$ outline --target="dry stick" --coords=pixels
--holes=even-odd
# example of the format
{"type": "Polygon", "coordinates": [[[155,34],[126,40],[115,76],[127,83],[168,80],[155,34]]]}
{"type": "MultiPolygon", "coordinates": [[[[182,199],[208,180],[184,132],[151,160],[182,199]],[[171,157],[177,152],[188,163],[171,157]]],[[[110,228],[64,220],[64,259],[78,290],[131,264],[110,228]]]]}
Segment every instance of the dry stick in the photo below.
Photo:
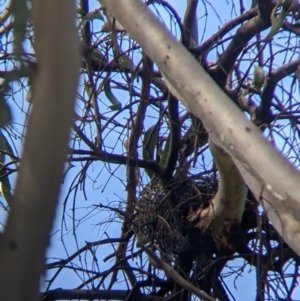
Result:
{"type": "Polygon", "coordinates": [[[171,278],[185,289],[196,295],[196,296],[205,301],[214,301],[216,300],[204,292],[200,290],[186,280],[176,271],[169,265],[159,258],[158,258],[156,254],[148,248],[146,247],[142,247],[142,248],[147,254],[149,258],[150,262],[155,268],[159,269],[164,270],[167,276],[171,277],[171,278]]]}
{"type": "MultiPolygon", "coordinates": [[[[138,158],[137,147],[137,142],[141,135],[143,127],[143,123],[145,118],[146,111],[148,104],[153,63],[145,55],[143,59],[144,62],[143,69],[145,73],[142,84],[141,99],[138,107],[137,114],[133,122],[131,132],[128,141],[127,154],[129,163],[129,158],[138,158]]],[[[127,218],[123,220],[121,238],[127,237],[130,230],[128,226],[128,220],[132,217],[136,200],[136,188],[138,183],[136,178],[137,170],[137,166],[133,166],[127,165],[127,173],[126,177],[127,181],[127,198],[125,212],[127,218]]],[[[125,256],[128,243],[124,243],[119,245],[116,252],[116,256],[117,260],[121,260],[125,256]]],[[[125,269],[125,271],[132,287],[136,284],[136,279],[134,273],[129,269],[125,269]]],[[[109,288],[111,288],[116,280],[117,276],[117,271],[113,273],[110,281],[109,288]]],[[[129,264],[126,260],[123,264],[125,268],[129,266],[129,264]]]]}

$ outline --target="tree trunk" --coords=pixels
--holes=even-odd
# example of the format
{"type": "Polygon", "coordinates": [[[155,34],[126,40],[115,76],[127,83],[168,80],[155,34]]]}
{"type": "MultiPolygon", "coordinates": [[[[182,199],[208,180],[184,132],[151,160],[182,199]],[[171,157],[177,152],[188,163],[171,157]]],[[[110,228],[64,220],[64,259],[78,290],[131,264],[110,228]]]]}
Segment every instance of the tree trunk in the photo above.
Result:
{"type": "Polygon", "coordinates": [[[15,194],[11,202],[11,210],[0,249],[0,288],[1,300],[20,301],[30,301],[39,299],[40,278],[44,270],[46,248],[48,247],[50,233],[57,203],[64,166],[67,157],[69,133],[73,115],[73,109],[77,86],[79,65],[79,49],[78,34],[75,24],[75,6],[73,1],[47,0],[35,0],[33,4],[33,17],[35,32],[35,48],[37,59],[38,69],[34,79],[34,99],[33,108],[29,121],[21,166],[17,181],[15,194]]]}

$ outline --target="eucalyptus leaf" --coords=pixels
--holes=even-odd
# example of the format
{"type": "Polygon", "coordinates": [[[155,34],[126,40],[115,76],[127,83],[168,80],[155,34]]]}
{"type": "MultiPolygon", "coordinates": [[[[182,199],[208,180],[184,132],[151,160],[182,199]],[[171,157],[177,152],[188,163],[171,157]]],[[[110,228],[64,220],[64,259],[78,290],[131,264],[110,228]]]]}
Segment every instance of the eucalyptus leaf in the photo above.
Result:
{"type": "Polygon", "coordinates": [[[1,187],[1,192],[4,198],[9,205],[11,204],[12,195],[11,190],[11,186],[8,175],[7,177],[6,175],[0,183],[1,187]]]}
{"type": "Polygon", "coordinates": [[[0,128],[5,126],[6,125],[10,122],[12,117],[10,108],[4,98],[0,96],[0,128]]]}
{"type": "Polygon", "coordinates": [[[26,100],[28,103],[32,103],[33,101],[33,96],[32,89],[30,86],[26,94],[26,100]]]}
{"type": "Polygon", "coordinates": [[[168,157],[171,141],[171,136],[169,133],[169,135],[166,142],[161,158],[159,164],[163,169],[166,164],[168,159],[168,157]]]}
{"type": "Polygon", "coordinates": [[[286,16],[284,9],[282,9],[278,17],[276,17],[276,11],[278,7],[278,3],[273,9],[271,15],[271,30],[267,36],[267,38],[272,38],[279,30],[281,28],[285,18],[285,14],[286,16]]]}
{"type": "Polygon", "coordinates": [[[144,246],[149,243],[149,241],[145,234],[140,230],[139,231],[137,235],[137,240],[136,247],[139,248],[144,246]]]}
{"type": "Polygon", "coordinates": [[[123,54],[120,58],[119,60],[122,67],[128,69],[132,70],[133,68],[134,70],[134,65],[128,55],[123,54]]]}
{"type": "MultiPolygon", "coordinates": [[[[143,144],[142,154],[144,160],[154,160],[154,155],[155,149],[157,145],[158,133],[158,123],[148,128],[144,135],[143,144]]],[[[152,170],[146,169],[145,170],[146,172],[150,178],[151,180],[155,173],[152,170]]]]}
{"type": "Polygon", "coordinates": [[[253,86],[256,90],[260,91],[263,86],[264,86],[266,79],[266,75],[263,69],[259,66],[255,65],[254,68],[254,75],[253,86]]]}
{"type": "Polygon", "coordinates": [[[107,79],[105,82],[104,87],[104,91],[107,98],[112,104],[112,105],[108,107],[112,110],[121,110],[122,108],[122,104],[116,97],[111,90],[110,81],[110,79],[107,79]]]}
{"type": "Polygon", "coordinates": [[[0,152],[1,150],[0,155],[0,163],[4,164],[5,162],[5,153],[2,151],[5,150],[5,140],[2,138],[4,137],[2,132],[0,128],[0,152]]]}
{"type": "Polygon", "coordinates": [[[13,23],[14,29],[14,35],[15,41],[14,39],[17,55],[18,56],[19,56],[21,52],[22,48],[22,43],[24,40],[26,32],[26,24],[29,18],[29,14],[28,7],[26,1],[22,0],[12,0],[12,7],[11,9],[14,15],[14,25],[13,23]]]}
{"type": "Polygon", "coordinates": [[[11,187],[8,175],[6,170],[2,169],[3,168],[3,164],[1,164],[0,169],[0,195],[5,199],[8,204],[10,204],[12,196],[11,189],[11,187]]]}
{"type": "Polygon", "coordinates": [[[104,62],[108,61],[106,59],[105,53],[104,55],[99,49],[93,49],[93,51],[91,53],[91,58],[98,60],[102,62],[102,61],[104,62]]]}
{"type": "Polygon", "coordinates": [[[81,28],[85,26],[87,22],[94,20],[100,20],[104,22],[105,21],[103,16],[101,12],[99,10],[95,10],[86,14],[82,9],[78,9],[77,12],[80,16],[79,28],[81,28]]]}
{"type": "Polygon", "coordinates": [[[295,75],[297,79],[298,83],[299,93],[300,95],[300,64],[299,64],[295,73],[295,75]]]}
{"type": "MultiPolygon", "coordinates": [[[[5,136],[0,129],[0,149],[4,151],[5,151],[5,156],[9,156],[11,160],[15,160],[16,157],[14,153],[13,149],[5,136]]],[[[2,162],[0,163],[4,163],[4,159],[0,161],[2,162]]],[[[15,163],[15,164],[17,168],[17,163],[15,163]]]]}
{"type": "Polygon", "coordinates": [[[110,108],[112,112],[113,111],[117,111],[122,109],[122,104],[121,103],[119,104],[114,104],[109,106],[108,108],[110,108]]]}

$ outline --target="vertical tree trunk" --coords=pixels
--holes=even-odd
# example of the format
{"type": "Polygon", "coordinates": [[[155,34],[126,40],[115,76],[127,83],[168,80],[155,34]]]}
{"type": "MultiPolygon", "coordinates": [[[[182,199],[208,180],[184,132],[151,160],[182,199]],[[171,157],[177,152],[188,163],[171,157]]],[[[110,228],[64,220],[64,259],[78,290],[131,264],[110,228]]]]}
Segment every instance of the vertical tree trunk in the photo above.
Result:
{"type": "Polygon", "coordinates": [[[75,1],[45,0],[34,0],[33,5],[33,19],[35,31],[35,46],[38,68],[34,81],[34,101],[32,113],[29,120],[22,162],[17,181],[15,194],[12,203],[11,210],[0,249],[0,299],[12,301],[31,301],[38,300],[40,280],[44,267],[44,257],[49,241],[49,235],[53,220],[60,188],[64,165],[68,149],[68,140],[78,79],[79,61],[79,49],[78,34],[75,25],[75,1]]]}

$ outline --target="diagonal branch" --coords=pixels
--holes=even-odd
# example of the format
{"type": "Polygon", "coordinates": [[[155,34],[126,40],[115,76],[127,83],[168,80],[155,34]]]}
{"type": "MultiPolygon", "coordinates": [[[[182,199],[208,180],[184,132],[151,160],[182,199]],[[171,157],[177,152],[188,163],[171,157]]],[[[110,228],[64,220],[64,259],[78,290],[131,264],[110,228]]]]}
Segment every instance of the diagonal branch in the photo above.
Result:
{"type": "Polygon", "coordinates": [[[271,0],[258,2],[269,2],[259,5],[259,15],[251,19],[244,24],[239,28],[231,41],[225,51],[221,54],[216,67],[211,70],[210,73],[217,83],[223,88],[226,84],[227,78],[234,66],[238,57],[243,50],[248,41],[249,41],[257,34],[271,26],[271,12],[275,5],[271,0]]]}
{"type": "Polygon", "coordinates": [[[234,19],[230,20],[230,21],[225,23],[220,29],[207,40],[201,44],[201,45],[191,51],[198,57],[207,53],[214,45],[216,43],[221,39],[235,27],[240,24],[258,15],[258,9],[254,8],[248,11],[247,11],[234,19]]]}

